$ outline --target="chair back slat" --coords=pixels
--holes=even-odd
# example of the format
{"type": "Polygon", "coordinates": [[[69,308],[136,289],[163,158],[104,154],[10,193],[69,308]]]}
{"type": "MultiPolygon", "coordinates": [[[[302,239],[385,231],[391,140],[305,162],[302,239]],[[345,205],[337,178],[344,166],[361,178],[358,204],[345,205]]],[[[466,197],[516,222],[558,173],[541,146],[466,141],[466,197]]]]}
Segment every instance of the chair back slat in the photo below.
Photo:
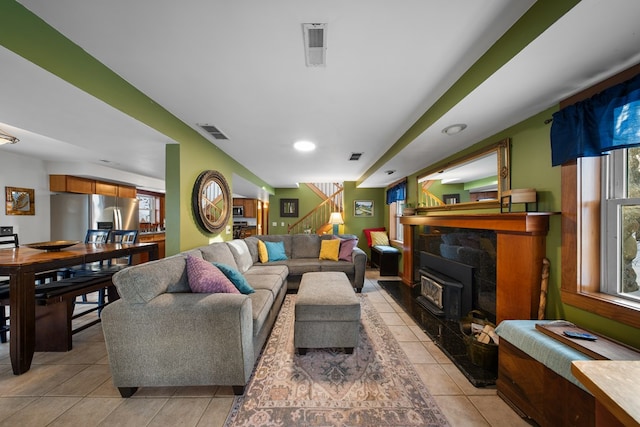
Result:
{"type": "Polygon", "coordinates": [[[111,230],[107,229],[88,229],[85,238],[85,243],[106,243],[109,241],[109,237],[111,230]]]}

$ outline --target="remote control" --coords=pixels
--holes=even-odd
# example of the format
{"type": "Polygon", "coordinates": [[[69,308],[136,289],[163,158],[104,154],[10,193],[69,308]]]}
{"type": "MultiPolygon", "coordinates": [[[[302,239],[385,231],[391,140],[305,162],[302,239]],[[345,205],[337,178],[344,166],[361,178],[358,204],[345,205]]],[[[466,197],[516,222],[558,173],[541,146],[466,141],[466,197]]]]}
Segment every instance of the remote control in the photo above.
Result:
{"type": "Polygon", "coordinates": [[[596,341],[597,337],[591,334],[587,333],[582,333],[570,331],[563,331],[564,335],[565,335],[571,338],[582,339],[592,341],[596,341]]]}

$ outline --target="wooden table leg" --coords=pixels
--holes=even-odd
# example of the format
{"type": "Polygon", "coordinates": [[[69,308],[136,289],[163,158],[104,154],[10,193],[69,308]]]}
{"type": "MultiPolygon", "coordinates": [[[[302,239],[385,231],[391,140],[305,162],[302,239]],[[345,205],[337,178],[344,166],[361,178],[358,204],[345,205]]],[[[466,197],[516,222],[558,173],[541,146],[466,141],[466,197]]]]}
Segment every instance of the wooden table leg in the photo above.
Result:
{"type": "Polygon", "coordinates": [[[16,376],[27,372],[30,368],[34,353],[35,345],[35,304],[34,291],[35,275],[33,271],[18,270],[18,273],[10,275],[10,356],[13,372],[16,376]]]}

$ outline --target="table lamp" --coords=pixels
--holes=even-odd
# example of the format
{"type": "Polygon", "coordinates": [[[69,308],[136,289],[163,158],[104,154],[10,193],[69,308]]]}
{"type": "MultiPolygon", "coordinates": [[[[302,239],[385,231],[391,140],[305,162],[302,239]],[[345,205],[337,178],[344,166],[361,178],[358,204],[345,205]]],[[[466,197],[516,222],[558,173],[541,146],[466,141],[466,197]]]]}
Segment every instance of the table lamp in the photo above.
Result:
{"type": "Polygon", "coordinates": [[[339,212],[332,212],[329,219],[329,223],[334,225],[333,226],[333,234],[335,235],[339,234],[339,226],[340,224],[344,224],[344,222],[342,218],[342,214],[339,212]]]}

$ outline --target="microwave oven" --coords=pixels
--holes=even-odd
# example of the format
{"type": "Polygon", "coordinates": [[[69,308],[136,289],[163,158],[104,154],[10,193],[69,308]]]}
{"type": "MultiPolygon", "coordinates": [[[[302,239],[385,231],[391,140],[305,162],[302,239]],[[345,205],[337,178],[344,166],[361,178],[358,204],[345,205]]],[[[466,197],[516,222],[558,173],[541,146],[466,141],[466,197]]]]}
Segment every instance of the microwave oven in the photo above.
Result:
{"type": "Polygon", "coordinates": [[[232,209],[232,215],[235,216],[240,216],[240,217],[244,216],[244,210],[243,206],[233,206],[232,209]]]}

